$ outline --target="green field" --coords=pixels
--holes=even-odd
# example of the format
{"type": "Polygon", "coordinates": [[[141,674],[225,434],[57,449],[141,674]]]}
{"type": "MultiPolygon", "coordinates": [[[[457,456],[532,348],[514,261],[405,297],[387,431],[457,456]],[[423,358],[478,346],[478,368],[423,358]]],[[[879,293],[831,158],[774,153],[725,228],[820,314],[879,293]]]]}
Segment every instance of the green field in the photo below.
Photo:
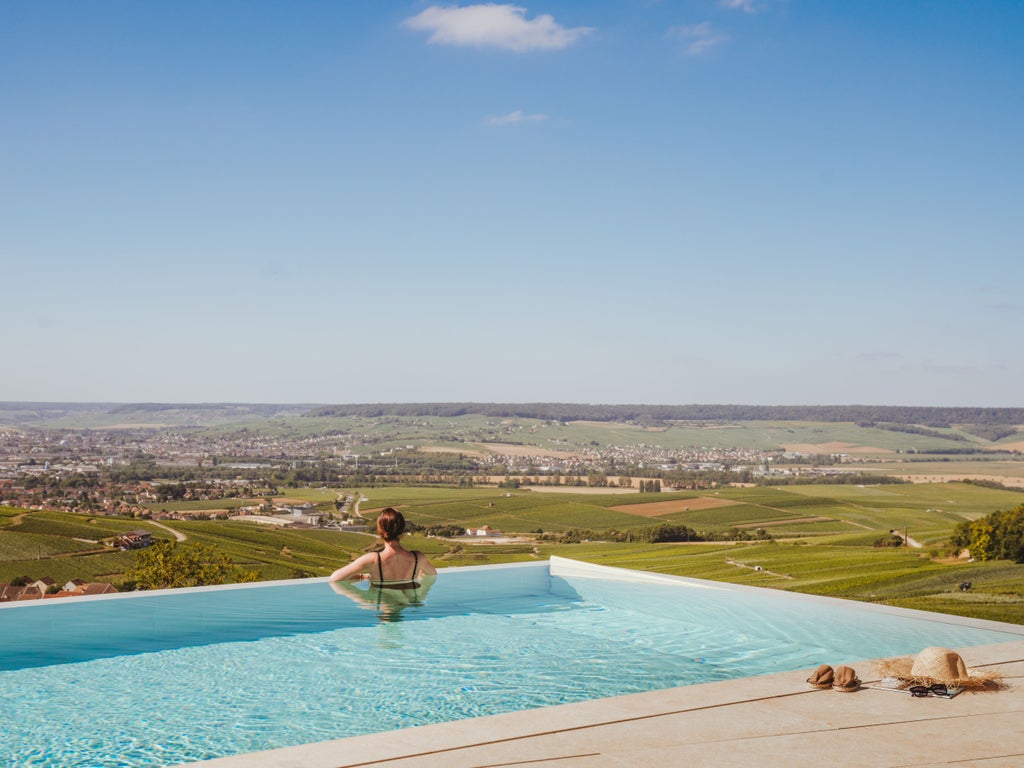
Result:
{"type": "MultiPolygon", "coordinates": [[[[396,505],[415,526],[452,525],[463,528],[488,525],[509,535],[528,534],[518,541],[410,537],[407,546],[426,552],[440,567],[518,561],[558,555],[609,565],[899,605],[1024,624],[1024,565],[944,560],[948,536],[958,522],[1020,505],[1022,494],[961,483],[871,486],[798,486],[718,489],[701,494],[695,492],[627,495],[554,493],[523,490],[424,488],[309,489],[287,493],[330,507],[340,492],[361,494],[363,511],[396,505]],[[705,534],[727,532],[735,526],[766,527],[775,541],[752,543],[647,544],[602,542],[602,532],[636,530],[661,523],[680,523],[705,534]],[[536,530],[554,534],[571,529],[591,531],[585,544],[562,544],[533,539],[536,530]],[[895,529],[908,534],[921,548],[877,548],[872,545],[895,529]],[[612,508],[632,504],[660,504],[641,515],[612,508]],[[964,580],[973,583],[970,592],[958,589],[964,580]]],[[[135,558],[132,553],[101,551],[95,541],[134,528],[146,528],[159,538],[171,538],[170,531],[143,520],[0,508],[0,583],[21,575],[117,581],[135,558]]],[[[293,530],[232,521],[167,522],[191,541],[210,545],[266,579],[324,576],[375,544],[374,535],[330,530],[293,530]]],[[[209,509],[204,502],[190,508],[209,509]]]]}
{"type": "Polygon", "coordinates": [[[726,545],[672,544],[648,545],[595,543],[563,546],[553,549],[542,548],[543,554],[556,554],[599,564],[887,604],[1014,623],[1024,624],[1024,566],[1004,562],[947,564],[936,562],[913,550],[802,544],[744,544],[726,545]],[[973,583],[970,592],[961,592],[958,585],[965,580],[973,583]]]}

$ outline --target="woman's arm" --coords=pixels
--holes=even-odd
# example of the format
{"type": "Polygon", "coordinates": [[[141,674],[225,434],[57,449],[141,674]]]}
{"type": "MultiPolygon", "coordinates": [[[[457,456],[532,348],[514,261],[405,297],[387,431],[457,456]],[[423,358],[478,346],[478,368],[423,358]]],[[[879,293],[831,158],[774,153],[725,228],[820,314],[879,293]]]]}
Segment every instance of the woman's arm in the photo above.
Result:
{"type": "Polygon", "coordinates": [[[419,564],[419,572],[423,575],[437,575],[437,568],[428,560],[426,556],[421,553],[419,564]]]}
{"type": "Polygon", "coordinates": [[[355,575],[360,575],[365,574],[370,575],[369,568],[370,563],[375,561],[375,555],[372,553],[361,556],[351,563],[338,569],[331,574],[328,580],[332,582],[341,581],[350,578],[355,575]]]}

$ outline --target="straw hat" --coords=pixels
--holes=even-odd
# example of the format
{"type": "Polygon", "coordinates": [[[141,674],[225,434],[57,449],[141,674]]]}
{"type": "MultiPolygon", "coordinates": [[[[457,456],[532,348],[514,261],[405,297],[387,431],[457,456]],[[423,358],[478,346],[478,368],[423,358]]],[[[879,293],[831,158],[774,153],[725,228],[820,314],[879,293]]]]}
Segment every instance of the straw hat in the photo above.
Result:
{"type": "Polygon", "coordinates": [[[908,684],[918,684],[929,685],[941,683],[951,687],[976,690],[983,689],[996,689],[1000,687],[1001,677],[998,673],[980,673],[969,671],[961,656],[950,649],[939,647],[927,647],[918,653],[916,657],[905,657],[882,660],[876,664],[876,670],[885,677],[892,677],[908,684]]]}
{"type": "Polygon", "coordinates": [[[857,690],[860,686],[861,681],[857,678],[856,673],[851,667],[845,666],[840,666],[835,671],[834,681],[831,689],[842,692],[851,692],[857,690]]]}
{"type": "Polygon", "coordinates": [[[834,679],[834,673],[832,667],[826,664],[821,664],[807,680],[807,683],[816,688],[826,689],[831,687],[834,679]]]}

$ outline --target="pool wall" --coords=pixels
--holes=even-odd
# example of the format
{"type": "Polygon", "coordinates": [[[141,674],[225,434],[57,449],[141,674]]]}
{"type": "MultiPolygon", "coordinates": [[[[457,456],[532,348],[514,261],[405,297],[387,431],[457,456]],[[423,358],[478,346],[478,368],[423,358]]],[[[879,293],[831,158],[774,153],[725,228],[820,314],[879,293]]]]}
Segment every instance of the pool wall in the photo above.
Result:
{"type": "Polygon", "coordinates": [[[573,579],[577,593],[585,599],[590,591],[585,588],[588,579],[638,584],[671,585],[698,590],[710,590],[725,593],[750,595],[775,606],[785,603],[813,608],[834,610],[843,609],[868,616],[873,614],[932,622],[943,625],[951,625],[1024,636],[1024,625],[912,609],[854,600],[808,594],[771,588],[712,581],[688,577],[618,568],[553,556],[549,559],[551,576],[573,579]]]}
{"type": "MultiPolygon", "coordinates": [[[[382,616],[369,599],[364,605],[350,600],[323,600],[323,586],[328,579],[320,578],[181,589],[145,591],[101,596],[43,600],[0,605],[0,671],[171,649],[376,624],[382,616]]],[[[434,589],[425,603],[399,617],[403,620],[421,620],[466,613],[515,614],[521,600],[525,610],[537,611],[536,596],[550,595],[567,600],[589,600],[636,608],[635,595],[628,585],[648,585],[654,593],[666,588],[671,611],[680,611],[680,622],[697,620],[685,610],[691,604],[721,606],[717,620],[733,629],[743,627],[755,612],[759,621],[809,625],[811,634],[825,635],[814,627],[827,620],[839,627],[873,616],[877,620],[913,619],[968,630],[985,630],[1024,637],[1024,626],[832,598],[597,565],[555,556],[550,561],[444,568],[439,578],[444,589],[434,589]],[[515,577],[501,580],[480,579],[485,572],[499,570],[515,577]],[[764,611],[751,609],[748,602],[729,608],[742,595],[751,596],[764,611]],[[626,588],[608,590],[609,583],[626,588]]],[[[655,603],[655,611],[666,614],[665,603],[655,603]]]]}
{"type": "MultiPolygon", "coordinates": [[[[363,605],[346,599],[323,600],[325,578],[133,592],[100,596],[39,600],[0,605],[0,671],[225,642],[252,640],[305,632],[329,631],[346,626],[371,626],[380,619],[372,600],[363,605]]],[[[404,614],[403,620],[425,619],[454,613],[487,612],[489,604],[514,612],[516,599],[526,595],[550,594],[552,580],[547,561],[507,565],[452,568],[442,570],[444,589],[434,591],[422,609],[404,614]],[[514,572],[514,581],[480,583],[480,572],[498,569],[514,572]]]]}

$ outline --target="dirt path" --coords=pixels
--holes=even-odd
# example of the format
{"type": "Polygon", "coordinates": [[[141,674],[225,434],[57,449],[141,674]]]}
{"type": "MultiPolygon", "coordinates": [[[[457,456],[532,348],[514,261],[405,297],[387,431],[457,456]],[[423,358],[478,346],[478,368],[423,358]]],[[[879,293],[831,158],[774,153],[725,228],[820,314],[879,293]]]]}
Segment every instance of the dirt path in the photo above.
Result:
{"type": "Polygon", "coordinates": [[[187,535],[162,523],[151,521],[147,521],[151,524],[169,532],[174,536],[177,542],[183,542],[187,540],[187,535]]]}
{"type": "Polygon", "coordinates": [[[923,546],[921,543],[913,539],[912,537],[906,536],[898,531],[893,531],[893,534],[897,536],[904,541],[906,546],[913,548],[922,548],[923,546]]]}
{"type": "Polygon", "coordinates": [[[738,567],[745,568],[761,572],[781,578],[791,580],[794,578],[790,575],[769,571],[764,569],[760,566],[752,566],[738,561],[730,560],[726,560],[725,562],[730,565],[738,567]]]}
{"type": "Polygon", "coordinates": [[[875,530],[875,529],[867,525],[862,524],[851,520],[843,519],[840,521],[850,525],[862,528],[866,530],[875,530]]]}

